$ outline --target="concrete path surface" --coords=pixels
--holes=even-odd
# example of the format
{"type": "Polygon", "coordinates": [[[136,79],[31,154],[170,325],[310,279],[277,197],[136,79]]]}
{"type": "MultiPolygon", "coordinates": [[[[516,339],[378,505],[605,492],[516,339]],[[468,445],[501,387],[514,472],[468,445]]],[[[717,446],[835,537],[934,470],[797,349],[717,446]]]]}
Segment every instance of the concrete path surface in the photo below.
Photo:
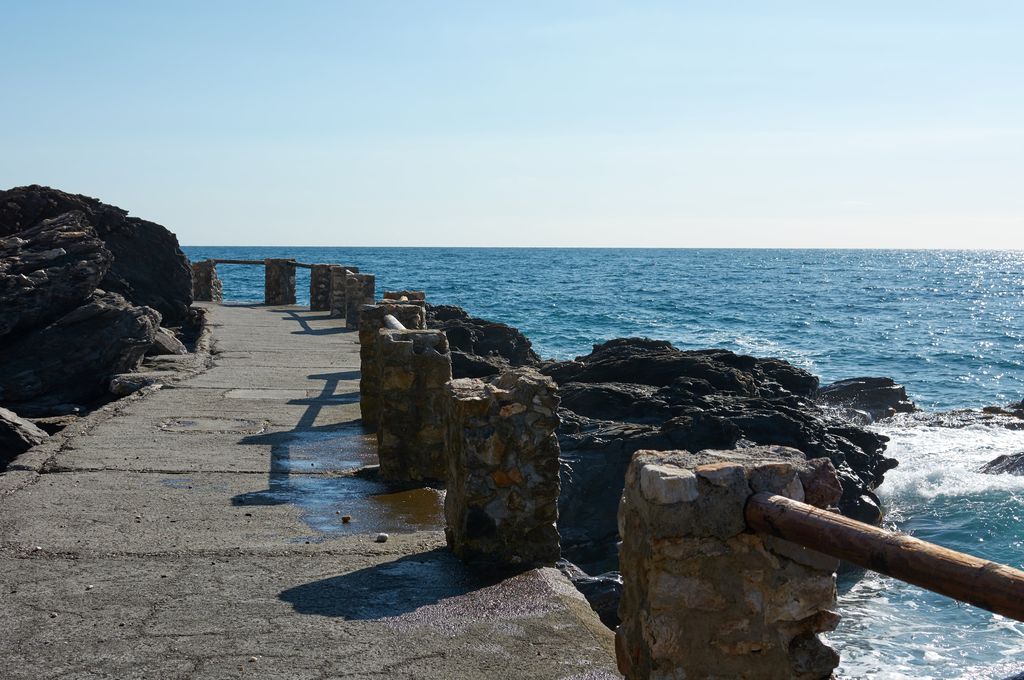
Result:
{"type": "Polygon", "coordinates": [[[576,591],[556,570],[544,568],[501,580],[467,570],[444,549],[441,492],[428,489],[394,490],[357,469],[375,461],[374,443],[359,428],[357,335],[323,313],[293,307],[210,306],[214,366],[191,379],[113,405],[54,450],[25,459],[0,478],[0,678],[352,678],[487,678],[592,679],[617,678],[609,634],[576,591]],[[380,531],[391,536],[382,544],[373,540],[380,531]]]}

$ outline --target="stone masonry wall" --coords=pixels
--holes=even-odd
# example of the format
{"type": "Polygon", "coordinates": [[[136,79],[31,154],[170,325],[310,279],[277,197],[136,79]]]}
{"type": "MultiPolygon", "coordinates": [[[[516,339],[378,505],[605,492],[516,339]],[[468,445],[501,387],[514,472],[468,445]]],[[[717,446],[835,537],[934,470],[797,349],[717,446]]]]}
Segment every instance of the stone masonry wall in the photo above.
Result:
{"type": "Polygon", "coordinates": [[[293,305],[296,301],[295,264],[294,260],[269,258],[264,260],[265,266],[265,305],[293,305]]]}
{"type": "Polygon", "coordinates": [[[354,273],[350,272],[345,278],[345,315],[347,327],[354,329],[358,328],[360,310],[363,305],[373,305],[375,297],[375,274],[354,273]]]}
{"type": "Polygon", "coordinates": [[[217,274],[214,260],[205,260],[198,262],[191,263],[193,279],[193,300],[200,301],[221,302],[223,298],[222,284],[217,274]]]}
{"type": "Polygon", "coordinates": [[[444,481],[446,473],[442,411],[445,398],[445,384],[451,380],[451,357],[446,336],[440,330],[402,330],[380,329],[376,344],[380,371],[379,414],[377,436],[381,478],[394,482],[421,482],[444,481]]]}
{"type": "Polygon", "coordinates": [[[556,527],[559,486],[559,448],[555,431],[559,424],[557,387],[553,380],[530,368],[507,370],[491,383],[473,378],[453,380],[448,386],[445,419],[445,444],[447,451],[446,536],[449,547],[462,559],[525,567],[554,564],[560,557],[558,533],[556,527]]]}
{"type": "Polygon", "coordinates": [[[310,271],[310,301],[309,305],[311,311],[329,311],[331,306],[331,265],[327,264],[313,264],[310,271]]]}
{"type": "Polygon", "coordinates": [[[343,265],[330,265],[330,295],[329,316],[332,318],[346,318],[346,289],[345,280],[349,273],[357,273],[359,268],[343,265]]]}
{"type": "Polygon", "coordinates": [[[360,364],[360,405],[363,428],[373,431],[377,429],[380,411],[380,390],[381,372],[377,343],[380,337],[379,330],[384,327],[384,317],[391,314],[408,329],[416,330],[425,328],[425,311],[423,307],[415,304],[391,303],[385,301],[375,305],[365,305],[361,308],[359,324],[360,364]]]}
{"type": "Polygon", "coordinates": [[[638,451],[628,469],[619,515],[621,537],[620,568],[625,583],[615,644],[619,667],[628,680],[655,678],[740,678],[758,680],[830,678],[839,656],[816,635],[837,626],[835,579],[836,560],[778,539],[747,532],[744,516],[745,501],[755,492],[767,491],[826,508],[838,501],[842,490],[828,459],[807,460],[801,452],[783,447],[759,447],[729,451],[706,451],[699,453],[638,451]]]}

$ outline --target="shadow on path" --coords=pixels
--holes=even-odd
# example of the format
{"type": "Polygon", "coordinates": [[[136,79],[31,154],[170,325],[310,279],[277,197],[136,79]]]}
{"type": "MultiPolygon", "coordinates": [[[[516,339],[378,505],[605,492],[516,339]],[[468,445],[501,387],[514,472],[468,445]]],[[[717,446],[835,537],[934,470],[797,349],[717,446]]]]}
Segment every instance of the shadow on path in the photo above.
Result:
{"type": "Polygon", "coordinates": [[[278,598],[291,604],[297,613],[358,620],[376,619],[399,616],[446,599],[464,595],[493,584],[495,580],[485,579],[469,570],[446,549],[439,548],[428,552],[412,555],[371,567],[295,587],[281,592],[278,598]]]}
{"type": "Polygon", "coordinates": [[[331,335],[343,333],[354,333],[356,329],[351,329],[344,326],[334,326],[316,329],[309,324],[309,321],[327,320],[333,318],[329,315],[309,316],[293,310],[282,310],[284,318],[289,318],[299,323],[301,330],[293,331],[293,334],[319,335],[331,335]]]}

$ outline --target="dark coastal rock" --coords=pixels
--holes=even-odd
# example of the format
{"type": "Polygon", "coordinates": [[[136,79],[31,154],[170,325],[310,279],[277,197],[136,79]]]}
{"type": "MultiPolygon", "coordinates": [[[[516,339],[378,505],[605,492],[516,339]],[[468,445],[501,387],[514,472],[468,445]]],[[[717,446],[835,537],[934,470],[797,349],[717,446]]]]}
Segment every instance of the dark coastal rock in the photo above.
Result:
{"type": "Polygon", "coordinates": [[[155,334],[154,341],[145,354],[152,356],[175,355],[183,355],[188,353],[187,348],[177,337],[173,332],[165,328],[158,328],[155,334]]]}
{"type": "Polygon", "coordinates": [[[498,374],[509,367],[532,366],[539,364],[540,359],[532,349],[530,341],[517,329],[508,325],[470,316],[464,309],[455,306],[427,304],[426,308],[427,316],[427,328],[444,330],[452,353],[453,373],[454,378],[471,377],[486,377],[498,374]]]}
{"type": "Polygon", "coordinates": [[[12,411],[0,407],[0,471],[4,468],[11,459],[46,440],[49,435],[34,424],[21,418],[12,411]]]}
{"type": "Polygon", "coordinates": [[[110,376],[135,369],[153,342],[160,320],[159,314],[148,307],[134,306],[117,294],[98,290],[84,303],[45,326],[6,340],[1,349],[4,360],[0,365],[0,402],[21,414],[56,415],[64,405],[82,404],[104,396],[110,376]]]}
{"type": "Polygon", "coordinates": [[[916,411],[917,407],[908,399],[905,388],[889,378],[862,377],[839,381],[821,388],[818,392],[818,400],[825,405],[862,411],[869,414],[874,421],[891,417],[899,413],[908,413],[916,411]]]}
{"type": "Polygon", "coordinates": [[[5,337],[49,322],[77,307],[91,295],[110,267],[112,256],[81,213],[68,213],[50,220],[46,220],[17,234],[0,238],[0,342],[5,337]]]}
{"type": "Polygon", "coordinates": [[[844,514],[877,524],[881,515],[873,490],[897,462],[882,455],[888,438],[850,423],[811,400],[818,383],[812,375],[779,359],[759,359],[721,350],[681,351],[666,342],[623,338],[595,346],[593,353],[570,362],[547,363],[541,371],[563,381],[560,438],[562,466],[559,523],[564,556],[593,573],[614,568],[617,542],[617,513],[626,467],[637,450],[689,450],[744,448],[757,445],[781,445],[798,449],[809,458],[828,458],[837,470],[843,493],[838,505],[844,514]]]}
{"type": "Polygon", "coordinates": [[[192,299],[192,279],[191,268],[173,233],[160,225],[135,217],[129,217],[127,211],[86,196],[71,194],[43,186],[31,185],[0,192],[0,237],[15,236],[47,219],[51,219],[72,211],[81,212],[113,257],[113,261],[98,287],[108,292],[118,293],[137,306],[146,305],[159,311],[166,325],[177,326],[185,322],[192,299]]]}
{"type": "Polygon", "coordinates": [[[566,560],[560,560],[556,565],[559,569],[572,583],[586,599],[592,608],[598,615],[603,624],[613,631],[620,625],[618,610],[623,588],[623,580],[619,571],[609,571],[592,577],[577,566],[566,560]]]}
{"type": "Polygon", "coordinates": [[[1018,453],[1009,455],[1001,455],[981,467],[978,471],[987,474],[1008,474],[1020,476],[1024,476],[1024,453],[1018,453]]]}

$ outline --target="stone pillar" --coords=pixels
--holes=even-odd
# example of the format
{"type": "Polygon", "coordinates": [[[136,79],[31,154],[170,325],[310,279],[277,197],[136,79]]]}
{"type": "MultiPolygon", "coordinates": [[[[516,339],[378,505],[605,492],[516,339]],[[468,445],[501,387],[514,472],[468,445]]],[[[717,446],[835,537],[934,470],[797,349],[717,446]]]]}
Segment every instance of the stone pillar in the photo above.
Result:
{"type": "Polygon", "coordinates": [[[816,635],[837,626],[835,572],[839,561],[788,542],[746,531],[745,502],[754,492],[767,491],[823,507],[832,506],[842,494],[834,469],[828,459],[807,460],[801,452],[783,447],[756,447],[729,451],[704,451],[700,453],[638,451],[628,467],[619,514],[620,568],[625,584],[619,611],[622,622],[615,635],[619,669],[628,680],[667,678],[825,679],[831,677],[840,657],[816,635]]]}
{"type": "Polygon", "coordinates": [[[380,329],[377,342],[380,377],[379,420],[377,430],[378,452],[381,478],[394,482],[416,482],[443,481],[445,477],[445,455],[442,411],[445,398],[445,385],[451,378],[451,358],[445,333],[439,330],[402,330],[380,329]]]}
{"type": "Polygon", "coordinates": [[[345,279],[351,273],[358,273],[358,268],[345,265],[330,265],[330,296],[329,309],[331,318],[346,318],[346,288],[345,279]]]}
{"type": "Polygon", "coordinates": [[[382,293],[382,300],[408,301],[413,302],[417,301],[421,302],[425,302],[425,291],[400,290],[402,291],[386,291],[382,293]]]}
{"type": "Polygon", "coordinates": [[[445,423],[445,444],[447,452],[446,536],[449,547],[463,560],[525,567],[554,564],[560,558],[559,537],[556,527],[559,486],[559,446],[555,431],[559,424],[557,387],[553,380],[530,368],[517,368],[505,372],[489,383],[475,378],[455,379],[448,384],[445,423]]]}
{"type": "Polygon", "coordinates": [[[360,407],[363,427],[371,431],[377,430],[380,410],[380,383],[381,373],[377,343],[380,337],[379,330],[384,327],[384,317],[389,314],[393,316],[408,329],[416,330],[425,328],[425,313],[423,307],[415,305],[391,303],[385,302],[375,305],[364,305],[360,311],[359,330],[360,356],[360,407]]]}
{"type": "Polygon", "coordinates": [[[364,305],[373,305],[375,297],[375,274],[354,273],[350,272],[345,278],[345,315],[347,327],[354,329],[358,328],[360,308],[364,305]]]}
{"type": "Polygon", "coordinates": [[[331,307],[331,265],[327,264],[315,264],[311,266],[310,275],[310,311],[329,311],[331,307]]]}
{"type": "Polygon", "coordinates": [[[296,301],[296,294],[295,273],[296,269],[295,260],[266,258],[265,263],[265,305],[293,305],[296,301]]]}
{"type": "Polygon", "coordinates": [[[200,301],[221,302],[223,298],[221,282],[218,277],[214,260],[208,259],[203,261],[191,263],[193,279],[193,300],[200,301]]]}

